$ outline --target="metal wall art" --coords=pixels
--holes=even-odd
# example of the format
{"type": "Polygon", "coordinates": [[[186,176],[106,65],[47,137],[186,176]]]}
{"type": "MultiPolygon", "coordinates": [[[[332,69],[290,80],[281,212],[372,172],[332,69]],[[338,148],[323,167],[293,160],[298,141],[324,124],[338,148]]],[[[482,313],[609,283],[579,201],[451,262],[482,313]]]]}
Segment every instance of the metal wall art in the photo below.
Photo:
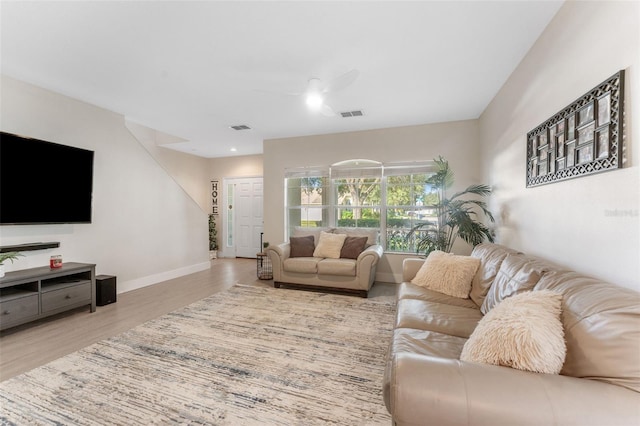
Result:
{"type": "Polygon", "coordinates": [[[621,70],[527,134],[527,187],[531,187],[610,170],[622,167],[624,70],[621,70]]]}

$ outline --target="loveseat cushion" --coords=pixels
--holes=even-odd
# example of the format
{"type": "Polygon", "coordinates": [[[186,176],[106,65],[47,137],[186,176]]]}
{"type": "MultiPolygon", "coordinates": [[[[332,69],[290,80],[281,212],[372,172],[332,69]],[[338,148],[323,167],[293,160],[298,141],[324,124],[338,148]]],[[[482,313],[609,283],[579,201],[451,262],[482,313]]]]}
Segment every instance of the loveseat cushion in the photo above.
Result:
{"type": "Polygon", "coordinates": [[[360,254],[364,251],[367,240],[367,237],[359,237],[347,236],[344,242],[340,252],[340,258],[351,259],[357,259],[360,254]]]}
{"type": "Polygon", "coordinates": [[[471,290],[469,297],[479,306],[481,306],[498,272],[503,261],[508,254],[517,254],[517,251],[501,245],[490,243],[485,243],[475,246],[470,256],[480,259],[481,263],[473,279],[471,290]]]}
{"type": "Polygon", "coordinates": [[[563,295],[562,317],[567,348],[566,358],[561,374],[576,377],[588,378],[610,383],[640,392],[640,313],[640,293],[571,271],[558,271],[544,275],[535,287],[534,291],[545,289],[553,290],[563,295]]]}
{"type": "Polygon", "coordinates": [[[340,252],[346,238],[346,234],[336,234],[324,232],[321,232],[319,240],[316,245],[313,255],[315,257],[338,259],[340,258],[340,252]]]}
{"type": "Polygon", "coordinates": [[[410,328],[441,333],[464,338],[468,338],[472,334],[478,323],[482,318],[482,314],[479,310],[429,301],[414,299],[404,299],[398,301],[395,328],[410,328]]]}
{"type": "Polygon", "coordinates": [[[316,274],[318,270],[317,266],[319,261],[323,260],[322,258],[308,257],[299,257],[291,258],[284,259],[283,266],[284,271],[289,272],[305,273],[312,274],[316,274]]]}
{"type": "Polygon", "coordinates": [[[314,237],[311,235],[301,237],[290,237],[290,257],[312,257],[315,249],[314,242],[314,237]]]}
{"type": "Polygon", "coordinates": [[[356,276],[356,260],[350,259],[323,259],[317,263],[317,273],[321,275],[354,276],[356,276]]]}
{"type": "Polygon", "coordinates": [[[494,281],[489,290],[481,306],[481,312],[486,315],[492,308],[506,298],[523,292],[532,290],[544,273],[550,270],[552,266],[545,262],[532,257],[521,254],[508,254],[502,263],[494,281]]]}
{"type": "Polygon", "coordinates": [[[397,289],[397,300],[408,299],[415,299],[447,304],[472,309],[479,309],[479,306],[474,303],[471,299],[464,299],[451,296],[413,284],[409,282],[402,282],[397,289]]]}

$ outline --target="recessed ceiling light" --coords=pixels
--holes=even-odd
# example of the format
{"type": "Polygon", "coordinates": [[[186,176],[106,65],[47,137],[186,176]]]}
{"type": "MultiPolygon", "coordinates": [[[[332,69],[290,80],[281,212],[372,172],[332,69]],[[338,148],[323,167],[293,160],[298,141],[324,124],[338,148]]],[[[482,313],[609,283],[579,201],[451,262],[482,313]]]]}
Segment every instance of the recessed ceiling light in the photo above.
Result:
{"type": "Polygon", "coordinates": [[[234,147],[233,147],[229,150],[232,152],[236,152],[238,150],[234,147]]]}

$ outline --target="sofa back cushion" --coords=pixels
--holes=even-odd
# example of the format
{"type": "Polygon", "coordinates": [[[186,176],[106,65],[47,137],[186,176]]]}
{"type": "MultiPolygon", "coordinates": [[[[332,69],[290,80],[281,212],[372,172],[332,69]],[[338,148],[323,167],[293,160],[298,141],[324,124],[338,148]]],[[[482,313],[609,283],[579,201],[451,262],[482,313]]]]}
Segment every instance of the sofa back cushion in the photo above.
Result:
{"type": "Polygon", "coordinates": [[[625,387],[640,393],[640,293],[570,271],[558,271],[543,275],[533,291],[547,289],[563,294],[562,317],[567,348],[567,354],[561,374],[576,377],[595,379],[625,387]]]}
{"type": "Polygon", "coordinates": [[[314,248],[318,244],[321,231],[322,232],[333,232],[333,228],[321,227],[295,227],[292,236],[295,237],[300,237],[312,235],[314,238],[314,248]]]}
{"type": "Polygon", "coordinates": [[[370,246],[378,243],[378,229],[359,228],[339,227],[333,230],[332,232],[338,234],[344,234],[351,237],[367,237],[367,241],[365,247],[369,247],[370,246]]]}
{"type": "Polygon", "coordinates": [[[500,268],[481,306],[481,312],[486,315],[492,308],[506,298],[523,292],[532,290],[546,271],[551,269],[550,265],[544,262],[522,254],[513,254],[509,253],[501,264],[500,268]]]}
{"type": "Polygon", "coordinates": [[[469,297],[479,306],[481,306],[498,272],[503,261],[508,254],[517,254],[517,251],[498,244],[488,243],[476,245],[470,256],[480,259],[480,265],[473,279],[471,290],[469,297]]]}

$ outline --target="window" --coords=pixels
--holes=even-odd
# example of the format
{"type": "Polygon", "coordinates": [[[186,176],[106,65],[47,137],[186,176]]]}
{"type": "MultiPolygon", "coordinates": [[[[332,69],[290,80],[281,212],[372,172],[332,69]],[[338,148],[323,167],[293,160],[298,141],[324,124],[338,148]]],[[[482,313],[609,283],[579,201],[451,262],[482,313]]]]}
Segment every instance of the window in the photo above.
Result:
{"type": "Polygon", "coordinates": [[[286,208],[288,228],[288,235],[291,235],[295,227],[325,227],[330,226],[329,215],[329,183],[328,170],[318,169],[307,170],[288,171],[286,175],[286,208]]]}
{"type": "Polygon", "coordinates": [[[436,221],[436,213],[433,206],[437,203],[439,195],[429,185],[428,180],[432,173],[432,163],[386,164],[368,160],[348,160],[324,169],[294,169],[286,171],[285,176],[287,192],[286,200],[288,235],[291,235],[295,227],[346,227],[375,228],[380,230],[380,242],[387,252],[415,252],[414,242],[406,238],[411,228],[420,223],[436,221]]]}

